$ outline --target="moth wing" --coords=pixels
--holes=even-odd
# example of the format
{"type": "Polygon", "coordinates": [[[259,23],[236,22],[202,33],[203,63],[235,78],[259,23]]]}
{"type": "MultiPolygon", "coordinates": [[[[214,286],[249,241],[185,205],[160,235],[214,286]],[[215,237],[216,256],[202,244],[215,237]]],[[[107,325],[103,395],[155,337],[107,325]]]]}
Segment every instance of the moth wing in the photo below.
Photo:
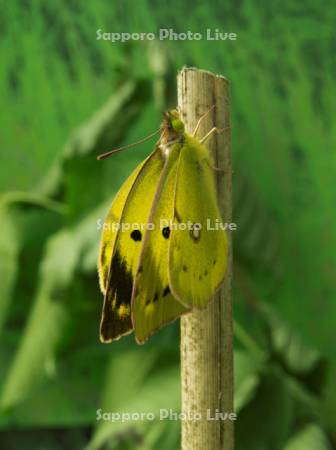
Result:
{"type": "Polygon", "coordinates": [[[105,296],[108,276],[112,254],[118,230],[117,226],[120,222],[124,207],[130,193],[132,187],[139,173],[146,161],[146,160],[136,167],[136,168],[123,184],[115,196],[108,213],[104,221],[100,245],[98,263],[98,270],[100,289],[105,296]]]}
{"type": "Polygon", "coordinates": [[[142,343],[159,328],[163,325],[174,320],[189,310],[173,297],[170,289],[168,277],[168,262],[171,228],[174,212],[174,194],[176,179],[178,156],[181,145],[173,147],[162,172],[158,185],[158,189],[154,200],[149,222],[153,224],[153,229],[146,231],[145,239],[134,286],[132,302],[132,315],[135,334],[138,343],[142,343]]]}
{"type": "Polygon", "coordinates": [[[109,342],[131,332],[133,328],[131,320],[131,303],[132,289],[141,250],[144,231],[132,229],[132,224],[146,224],[149,216],[157,185],[163,165],[163,159],[160,152],[156,150],[142,163],[135,170],[125,182],[118,193],[107,216],[100,248],[99,265],[99,274],[101,288],[104,294],[104,302],[100,330],[100,338],[102,342],[109,342]]]}
{"type": "Polygon", "coordinates": [[[215,228],[216,221],[222,222],[222,220],[217,201],[215,181],[212,167],[213,163],[207,149],[194,138],[188,135],[181,151],[179,160],[175,195],[174,216],[175,227],[172,229],[169,256],[169,277],[171,290],[177,299],[183,304],[190,307],[201,308],[205,307],[223,281],[227,265],[228,251],[228,242],[226,232],[222,229],[208,229],[215,228]],[[187,229],[183,229],[185,223],[187,229]]]}

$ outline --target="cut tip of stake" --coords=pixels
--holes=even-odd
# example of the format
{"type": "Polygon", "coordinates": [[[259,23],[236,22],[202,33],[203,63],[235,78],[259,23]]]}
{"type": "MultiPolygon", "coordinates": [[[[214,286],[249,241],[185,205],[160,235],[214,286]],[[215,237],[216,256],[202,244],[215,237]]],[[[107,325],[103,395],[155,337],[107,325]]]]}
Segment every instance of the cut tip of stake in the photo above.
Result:
{"type": "Polygon", "coordinates": [[[144,138],[134,143],[129,144],[112,150],[97,156],[97,160],[102,160],[107,158],[113,154],[127,149],[138,145],[150,139],[160,132],[160,129],[157,130],[144,138]]]}

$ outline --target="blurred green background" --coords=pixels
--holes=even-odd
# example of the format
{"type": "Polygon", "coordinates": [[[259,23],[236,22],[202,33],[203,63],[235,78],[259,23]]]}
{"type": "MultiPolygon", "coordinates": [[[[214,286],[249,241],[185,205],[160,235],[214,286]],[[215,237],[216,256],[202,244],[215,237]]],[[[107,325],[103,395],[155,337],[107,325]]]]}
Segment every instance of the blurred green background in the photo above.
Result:
{"type": "Polygon", "coordinates": [[[157,333],[145,346],[137,346],[132,335],[108,346],[97,342],[102,299],[97,282],[96,263],[99,240],[97,220],[104,217],[114,194],[127,175],[150,152],[151,142],[98,163],[95,156],[113,147],[133,142],[158,128],[161,111],[176,105],[176,72],[186,64],[222,74],[231,81],[234,203],[233,219],[239,226],[234,235],[235,393],[237,450],[323,450],[336,448],[336,351],[335,338],[336,218],[335,157],[336,71],[336,7],[334,1],[300,0],[269,1],[247,0],[205,3],[198,0],[164,2],[146,0],[136,2],[19,0],[3,3],[0,12],[1,96],[0,233],[0,448],[45,450],[72,449],[159,449],[179,449],[179,423],[172,421],[97,422],[96,411],[158,411],[159,407],[179,410],[179,321],[157,333]],[[113,43],[96,39],[96,29],[118,32],[153,31],[172,27],[177,31],[205,32],[206,28],[238,33],[237,41],[133,42],[113,43]]]}

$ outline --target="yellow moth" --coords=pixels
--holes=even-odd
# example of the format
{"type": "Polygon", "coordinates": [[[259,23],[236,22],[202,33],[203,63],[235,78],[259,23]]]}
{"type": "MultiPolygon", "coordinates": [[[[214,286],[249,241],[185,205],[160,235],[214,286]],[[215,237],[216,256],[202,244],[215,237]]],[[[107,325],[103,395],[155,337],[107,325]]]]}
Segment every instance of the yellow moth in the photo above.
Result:
{"type": "Polygon", "coordinates": [[[105,221],[101,242],[98,266],[100,284],[104,299],[100,331],[101,342],[110,342],[134,331],[137,343],[142,343],[160,327],[194,308],[201,309],[206,306],[223,281],[227,264],[228,241],[224,229],[209,229],[208,224],[222,221],[217,201],[212,159],[203,142],[217,129],[212,130],[201,140],[196,139],[197,126],[193,135],[186,133],[177,109],[166,112],[160,129],[161,134],[153,152],[134,171],[124,183],[115,197],[105,221]]]}

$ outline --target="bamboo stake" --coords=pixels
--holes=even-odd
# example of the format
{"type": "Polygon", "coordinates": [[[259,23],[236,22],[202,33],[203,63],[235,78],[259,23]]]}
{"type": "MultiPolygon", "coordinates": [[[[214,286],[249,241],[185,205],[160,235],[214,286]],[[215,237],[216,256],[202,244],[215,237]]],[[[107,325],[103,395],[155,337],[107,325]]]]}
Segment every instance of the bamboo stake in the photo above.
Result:
{"type": "MultiPolygon", "coordinates": [[[[220,291],[206,310],[193,312],[181,318],[181,361],[182,413],[201,413],[202,420],[182,420],[182,450],[234,450],[233,420],[208,420],[208,410],[213,418],[216,412],[233,413],[233,369],[231,279],[231,239],[230,241],[230,256],[226,279],[220,291]]],[[[182,112],[187,131],[192,132],[199,117],[214,105],[217,105],[207,116],[202,123],[197,136],[204,136],[214,125],[221,129],[230,125],[229,110],[229,83],[224,77],[215,75],[209,72],[186,67],[178,75],[178,104],[182,112]]],[[[224,173],[216,172],[217,180],[218,198],[224,222],[230,223],[232,203],[230,130],[228,128],[225,132],[211,138],[206,145],[213,154],[218,167],[224,168],[224,173]]]]}

